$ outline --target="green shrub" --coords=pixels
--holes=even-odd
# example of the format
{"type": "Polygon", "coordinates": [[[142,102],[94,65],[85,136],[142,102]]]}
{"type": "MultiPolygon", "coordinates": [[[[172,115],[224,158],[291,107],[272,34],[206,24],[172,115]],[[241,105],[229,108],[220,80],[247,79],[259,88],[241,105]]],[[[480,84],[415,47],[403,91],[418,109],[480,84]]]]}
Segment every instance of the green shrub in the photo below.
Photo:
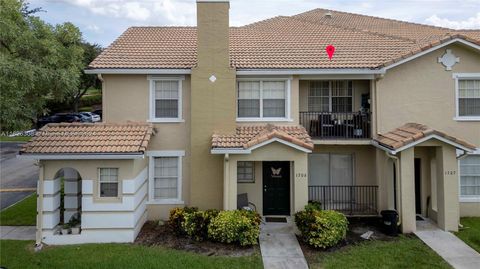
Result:
{"type": "Polygon", "coordinates": [[[83,106],[90,106],[100,104],[102,103],[102,95],[100,94],[96,95],[86,95],[81,98],[80,103],[83,106]]]}
{"type": "Polygon", "coordinates": [[[185,231],[183,228],[183,224],[185,220],[185,215],[191,213],[198,211],[198,208],[194,207],[184,207],[182,208],[178,207],[176,208],[172,208],[170,211],[169,220],[169,224],[173,230],[177,235],[185,235],[185,231]]]}
{"type": "Polygon", "coordinates": [[[318,210],[318,211],[322,210],[321,203],[318,201],[310,200],[306,206],[305,205],[305,209],[306,211],[313,210],[318,210]]]}
{"type": "Polygon", "coordinates": [[[182,227],[186,234],[192,238],[198,241],[202,241],[208,238],[208,226],[213,218],[215,218],[219,214],[219,210],[214,209],[203,211],[197,211],[189,213],[184,213],[184,221],[182,227]]]}
{"type": "Polygon", "coordinates": [[[317,248],[327,248],[336,245],[338,242],[346,237],[348,226],[348,221],[342,213],[330,210],[313,210],[310,208],[307,210],[300,211],[295,214],[295,222],[301,234],[303,240],[310,245],[317,248]]]}
{"type": "Polygon", "coordinates": [[[235,210],[231,211],[221,211],[211,222],[208,227],[208,235],[210,239],[220,242],[227,243],[236,243],[242,246],[253,245],[258,244],[257,240],[260,232],[260,218],[257,213],[251,211],[239,210],[235,210]]]}

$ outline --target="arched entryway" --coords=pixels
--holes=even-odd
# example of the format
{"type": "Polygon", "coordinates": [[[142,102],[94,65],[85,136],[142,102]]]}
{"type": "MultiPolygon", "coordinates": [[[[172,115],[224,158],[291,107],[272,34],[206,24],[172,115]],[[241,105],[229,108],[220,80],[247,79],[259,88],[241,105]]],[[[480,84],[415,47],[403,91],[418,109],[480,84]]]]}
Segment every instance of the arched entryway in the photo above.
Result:
{"type": "Polygon", "coordinates": [[[54,180],[59,182],[60,186],[59,216],[58,221],[59,228],[59,233],[64,234],[70,234],[68,233],[76,234],[80,233],[81,229],[82,194],[82,179],[79,173],[75,168],[66,167],[57,171],[55,174],[54,180]]]}

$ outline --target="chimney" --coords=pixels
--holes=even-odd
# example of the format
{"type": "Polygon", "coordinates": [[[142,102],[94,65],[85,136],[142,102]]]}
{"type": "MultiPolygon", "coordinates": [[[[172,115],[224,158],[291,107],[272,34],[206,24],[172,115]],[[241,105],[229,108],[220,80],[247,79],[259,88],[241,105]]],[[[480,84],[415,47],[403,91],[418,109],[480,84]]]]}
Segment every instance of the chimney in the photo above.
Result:
{"type": "Polygon", "coordinates": [[[230,5],[229,0],[197,0],[197,59],[199,67],[229,67],[229,7],[230,5]]]}
{"type": "MultiPolygon", "coordinates": [[[[236,70],[230,67],[229,50],[229,0],[197,0],[197,66],[192,69],[190,79],[190,119],[187,123],[190,127],[190,153],[188,157],[190,164],[190,192],[189,203],[203,209],[215,208],[220,209],[235,209],[230,207],[226,200],[224,180],[224,160],[223,156],[211,154],[212,134],[217,133],[234,133],[236,125],[236,70]]],[[[236,197],[236,193],[231,198],[236,197]]]]}

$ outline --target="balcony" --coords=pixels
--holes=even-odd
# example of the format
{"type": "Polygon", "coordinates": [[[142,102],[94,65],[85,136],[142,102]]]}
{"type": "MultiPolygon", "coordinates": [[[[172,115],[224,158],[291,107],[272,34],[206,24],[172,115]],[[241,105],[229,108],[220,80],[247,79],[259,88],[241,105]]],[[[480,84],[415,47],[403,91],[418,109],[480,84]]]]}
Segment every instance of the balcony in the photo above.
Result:
{"type": "Polygon", "coordinates": [[[312,139],[330,139],[334,140],[351,139],[367,139],[371,138],[371,114],[368,112],[300,112],[300,124],[305,127],[312,139]]]}
{"type": "Polygon", "coordinates": [[[357,186],[352,185],[348,186],[308,186],[309,197],[309,201],[316,201],[321,203],[322,210],[333,210],[341,212],[346,215],[351,216],[366,216],[377,215],[377,198],[378,186],[357,186]]]}

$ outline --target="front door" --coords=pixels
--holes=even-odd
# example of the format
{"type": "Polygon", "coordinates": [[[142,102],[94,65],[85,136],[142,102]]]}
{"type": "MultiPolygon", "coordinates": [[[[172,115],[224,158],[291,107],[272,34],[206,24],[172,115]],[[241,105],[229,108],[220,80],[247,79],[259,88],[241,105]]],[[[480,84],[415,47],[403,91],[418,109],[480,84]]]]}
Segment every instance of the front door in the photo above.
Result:
{"type": "Polygon", "coordinates": [[[263,215],[290,215],[290,162],[263,162],[263,215]]]}
{"type": "Polygon", "coordinates": [[[421,159],[419,158],[415,158],[414,161],[414,170],[415,190],[415,202],[416,214],[421,214],[421,159]]]}

